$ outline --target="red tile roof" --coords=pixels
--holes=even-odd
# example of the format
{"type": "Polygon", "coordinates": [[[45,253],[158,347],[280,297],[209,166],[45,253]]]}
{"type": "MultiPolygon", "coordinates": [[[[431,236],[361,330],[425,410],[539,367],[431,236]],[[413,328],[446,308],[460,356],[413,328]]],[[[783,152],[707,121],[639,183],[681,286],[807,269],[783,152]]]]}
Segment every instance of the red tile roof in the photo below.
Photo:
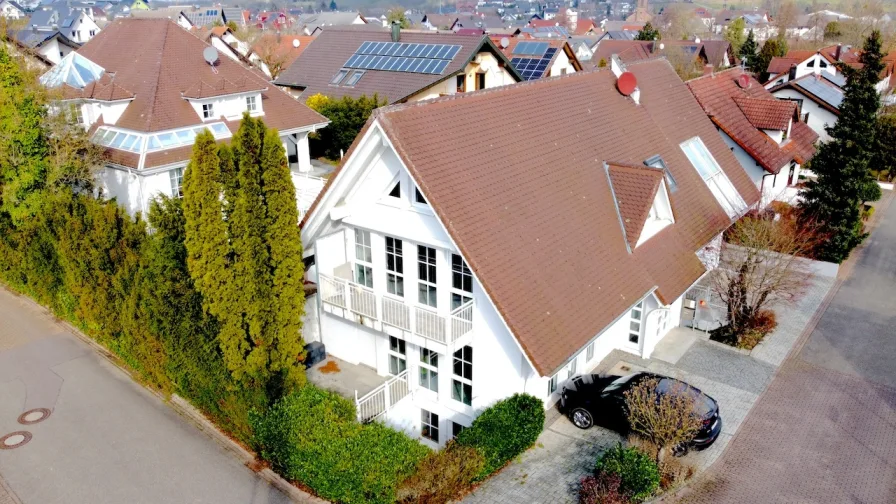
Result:
{"type": "MultiPolygon", "coordinates": [[[[569,44],[567,40],[549,39],[540,39],[537,41],[547,43],[549,47],[563,50],[566,54],[571,64],[578,72],[582,70],[581,64],[569,44]]],[[[529,41],[518,36],[508,38],[509,43],[506,48],[500,48],[500,42],[505,37],[498,35],[489,36],[492,41],[504,54],[510,61],[514,56],[513,50],[520,41],[529,41]]],[[[547,67],[549,69],[544,72],[543,78],[550,77],[549,72],[551,67],[559,56],[560,51],[557,51],[547,67]]]]}
{"type": "Polygon", "coordinates": [[[791,120],[798,119],[797,112],[797,106],[795,102],[785,100],[769,99],[763,99],[737,96],[733,99],[743,113],[753,126],[760,129],[778,130],[785,131],[788,129],[791,120]]]}
{"type": "Polygon", "coordinates": [[[803,61],[795,58],[785,57],[773,57],[769,64],[767,71],[770,74],[777,75],[787,73],[793,65],[797,65],[803,61]]]}
{"type": "MultiPolygon", "coordinates": [[[[749,77],[749,85],[745,88],[741,88],[736,81],[742,74],[740,67],[728,70],[688,81],[687,85],[711,120],[760,164],[767,172],[776,173],[791,160],[804,164],[815,154],[815,143],[819,136],[804,123],[797,120],[793,121],[789,138],[779,145],[752,123],[737,102],[738,99],[749,98],[755,100],[777,100],[755,78],[749,77]]],[[[764,104],[770,110],[776,105],[764,104]]]]}
{"type": "MultiPolygon", "coordinates": [[[[640,106],[616,90],[614,74],[608,70],[584,72],[421,102],[377,109],[359,138],[376,122],[380,124],[406,166],[540,375],[548,376],[652,290],[667,304],[675,300],[706,271],[694,253],[732,223],[679,146],[682,142],[699,135],[748,205],[759,201],[759,192],[667,60],[655,60],[627,66],[637,77],[640,89],[640,106]],[[630,253],[627,249],[603,163],[638,164],[657,153],[662,156],[679,188],[669,196],[677,221],[630,253]]],[[[343,170],[340,166],[312,208],[310,216],[343,170]]],[[[352,158],[358,139],[345,159],[352,158]]]]}
{"type": "Polygon", "coordinates": [[[607,170],[612,192],[616,201],[622,226],[629,246],[633,251],[637,244],[658,190],[663,181],[663,171],[652,167],[615,163],[609,163],[607,170]]]}
{"type": "Polygon", "coordinates": [[[623,63],[629,63],[649,59],[653,57],[651,52],[653,47],[653,42],[647,41],[617,40],[604,39],[600,41],[591,60],[599,62],[602,58],[609,65],[612,55],[616,54],[623,63]]]}
{"type": "Polygon", "coordinates": [[[79,49],[78,53],[101,66],[109,73],[114,73],[114,84],[136,95],[114,126],[144,132],[158,131],[200,124],[202,120],[181,93],[200,89],[200,81],[215,86],[223,80],[238,84],[241,89],[270,89],[262,94],[262,106],[265,113],[264,120],[269,127],[285,130],[325,123],[326,119],[281,91],[271,86],[256,74],[226,57],[220,57],[214,72],[203,59],[203,50],[209,46],[195,35],[183,29],[170,19],[130,19],[115,20],[90,41],[79,49]]]}
{"type": "Polygon", "coordinates": [[[245,75],[235,81],[216,75],[202,77],[183,91],[182,96],[186,98],[197,99],[202,99],[246,92],[258,92],[267,90],[267,86],[255,79],[247,79],[245,75]]]}
{"type": "Polygon", "coordinates": [[[282,68],[287,68],[295,62],[307,48],[316,38],[312,36],[297,35],[273,34],[266,34],[259,38],[253,46],[252,50],[257,53],[264,48],[264,44],[271,43],[275,44],[274,52],[275,58],[282,58],[284,62],[282,68]],[[297,40],[299,47],[294,47],[297,40]]]}

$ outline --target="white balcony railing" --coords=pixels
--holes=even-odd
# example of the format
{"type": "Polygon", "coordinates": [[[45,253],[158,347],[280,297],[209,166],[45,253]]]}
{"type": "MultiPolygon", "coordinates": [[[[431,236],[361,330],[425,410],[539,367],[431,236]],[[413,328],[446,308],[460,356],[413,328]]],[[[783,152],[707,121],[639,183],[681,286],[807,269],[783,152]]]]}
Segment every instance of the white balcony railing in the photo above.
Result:
{"type": "Polygon", "coordinates": [[[411,306],[405,303],[403,299],[388,295],[380,295],[371,289],[351,281],[320,273],[320,294],[323,302],[383,324],[394,327],[443,344],[452,343],[473,330],[473,300],[469,301],[445,316],[432,309],[419,306],[411,306]]]}
{"type": "Polygon", "coordinates": [[[361,397],[358,397],[356,391],[356,405],[358,421],[362,423],[368,423],[376,419],[387,412],[397,403],[409,394],[408,374],[406,370],[398,375],[391,378],[377,388],[361,397]]]}

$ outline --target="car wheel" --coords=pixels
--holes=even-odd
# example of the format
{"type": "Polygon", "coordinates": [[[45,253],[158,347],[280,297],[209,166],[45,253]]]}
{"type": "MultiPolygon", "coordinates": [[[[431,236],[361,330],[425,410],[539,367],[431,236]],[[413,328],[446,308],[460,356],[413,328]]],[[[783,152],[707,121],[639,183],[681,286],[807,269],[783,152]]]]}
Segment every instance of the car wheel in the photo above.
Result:
{"type": "Polygon", "coordinates": [[[589,411],[583,408],[574,408],[570,413],[569,417],[573,424],[582,429],[586,429],[590,428],[593,424],[593,420],[592,416],[589,411]]]}
{"type": "Polygon", "coordinates": [[[681,457],[686,456],[689,451],[689,447],[686,443],[682,443],[677,445],[672,448],[672,455],[675,457],[681,457]]]}

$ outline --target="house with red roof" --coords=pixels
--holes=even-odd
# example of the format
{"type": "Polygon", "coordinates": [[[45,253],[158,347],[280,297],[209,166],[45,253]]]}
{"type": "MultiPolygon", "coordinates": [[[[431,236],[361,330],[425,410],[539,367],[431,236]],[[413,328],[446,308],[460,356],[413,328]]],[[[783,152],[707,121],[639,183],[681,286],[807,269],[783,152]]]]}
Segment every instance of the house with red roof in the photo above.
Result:
{"type": "MultiPolygon", "coordinates": [[[[776,57],[771,60],[767,71],[769,75],[768,81],[764,85],[768,90],[792,80],[798,79],[810,74],[821,75],[826,74],[832,76],[834,82],[842,81],[841,87],[846,83],[836,64],[840,63],[858,68],[861,51],[857,48],[847,45],[836,44],[824,47],[817,50],[792,50],[782,57],[776,57]]],[[[886,101],[892,101],[892,97],[886,96],[892,93],[891,84],[891,78],[894,68],[893,64],[896,57],[883,59],[886,65],[882,72],[876,88],[886,101]]]]}
{"type": "Polygon", "coordinates": [[[793,202],[797,196],[800,170],[815,153],[818,136],[802,119],[799,104],[794,101],[777,99],[752,76],[743,72],[740,66],[727,70],[687,81],[687,85],[706,114],[718,130],[719,134],[761,193],[763,206],[775,200],[793,202]]]}
{"type": "Polygon", "coordinates": [[[721,233],[759,201],[760,193],[668,61],[658,58],[612,69],[583,72],[376,109],[301,225],[308,276],[319,288],[305,310],[320,322],[303,337],[321,342],[345,372],[337,387],[355,401],[360,421],[379,419],[435,447],[443,444],[469,425],[484,408],[514,393],[527,392],[553,405],[568,378],[591,370],[614,349],[645,357],[681,322],[686,293],[716,264],[721,233]]]}
{"type": "Polygon", "coordinates": [[[89,131],[92,141],[104,147],[105,168],[100,177],[103,193],[115,199],[131,213],[147,213],[150,201],[158,194],[180,197],[184,171],[190,159],[195,136],[204,130],[210,131],[218,141],[228,143],[239,127],[244,113],[263,119],[267,126],[278,130],[298,191],[304,191],[302,173],[311,170],[307,135],[327,125],[328,120],[272,85],[260,74],[219,53],[195,34],[166,19],[117,19],[90,41],[40,78],[45,86],[62,89],[62,105],[89,131]]]}
{"type": "Polygon", "coordinates": [[[500,48],[511,63],[524,80],[530,80],[574,73],[582,70],[582,66],[567,39],[531,39],[523,34],[513,37],[491,36],[492,41],[500,48]]]}

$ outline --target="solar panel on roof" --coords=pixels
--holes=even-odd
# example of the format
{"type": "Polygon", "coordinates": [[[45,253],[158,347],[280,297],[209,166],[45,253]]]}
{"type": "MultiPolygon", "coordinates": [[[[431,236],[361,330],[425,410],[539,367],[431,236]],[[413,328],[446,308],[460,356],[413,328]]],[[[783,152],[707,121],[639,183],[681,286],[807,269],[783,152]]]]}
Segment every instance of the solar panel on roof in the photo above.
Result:
{"type": "Polygon", "coordinates": [[[842,88],[846,85],[846,80],[842,74],[838,74],[832,75],[826,72],[821,72],[821,76],[832,83],[842,88]]]}
{"type": "MultiPolygon", "coordinates": [[[[528,44],[534,44],[538,45],[533,49],[540,49],[542,45],[546,48],[538,53],[536,57],[524,57],[516,56],[511,59],[511,63],[524,80],[535,80],[541,78],[547,70],[557,51],[557,48],[547,48],[548,44],[543,42],[519,42],[517,48],[521,44],[527,44],[523,49],[528,56],[534,47],[528,44]]],[[[513,53],[517,53],[516,49],[513,53]]]]}
{"type": "Polygon", "coordinates": [[[458,53],[462,46],[456,45],[403,43],[391,42],[372,42],[368,41],[361,44],[357,51],[349,58],[344,67],[349,68],[367,69],[428,74],[441,74],[458,53]]]}
{"type": "Polygon", "coordinates": [[[812,78],[795,81],[794,84],[802,88],[831,106],[838,109],[843,100],[843,92],[831,86],[812,78]]]}

